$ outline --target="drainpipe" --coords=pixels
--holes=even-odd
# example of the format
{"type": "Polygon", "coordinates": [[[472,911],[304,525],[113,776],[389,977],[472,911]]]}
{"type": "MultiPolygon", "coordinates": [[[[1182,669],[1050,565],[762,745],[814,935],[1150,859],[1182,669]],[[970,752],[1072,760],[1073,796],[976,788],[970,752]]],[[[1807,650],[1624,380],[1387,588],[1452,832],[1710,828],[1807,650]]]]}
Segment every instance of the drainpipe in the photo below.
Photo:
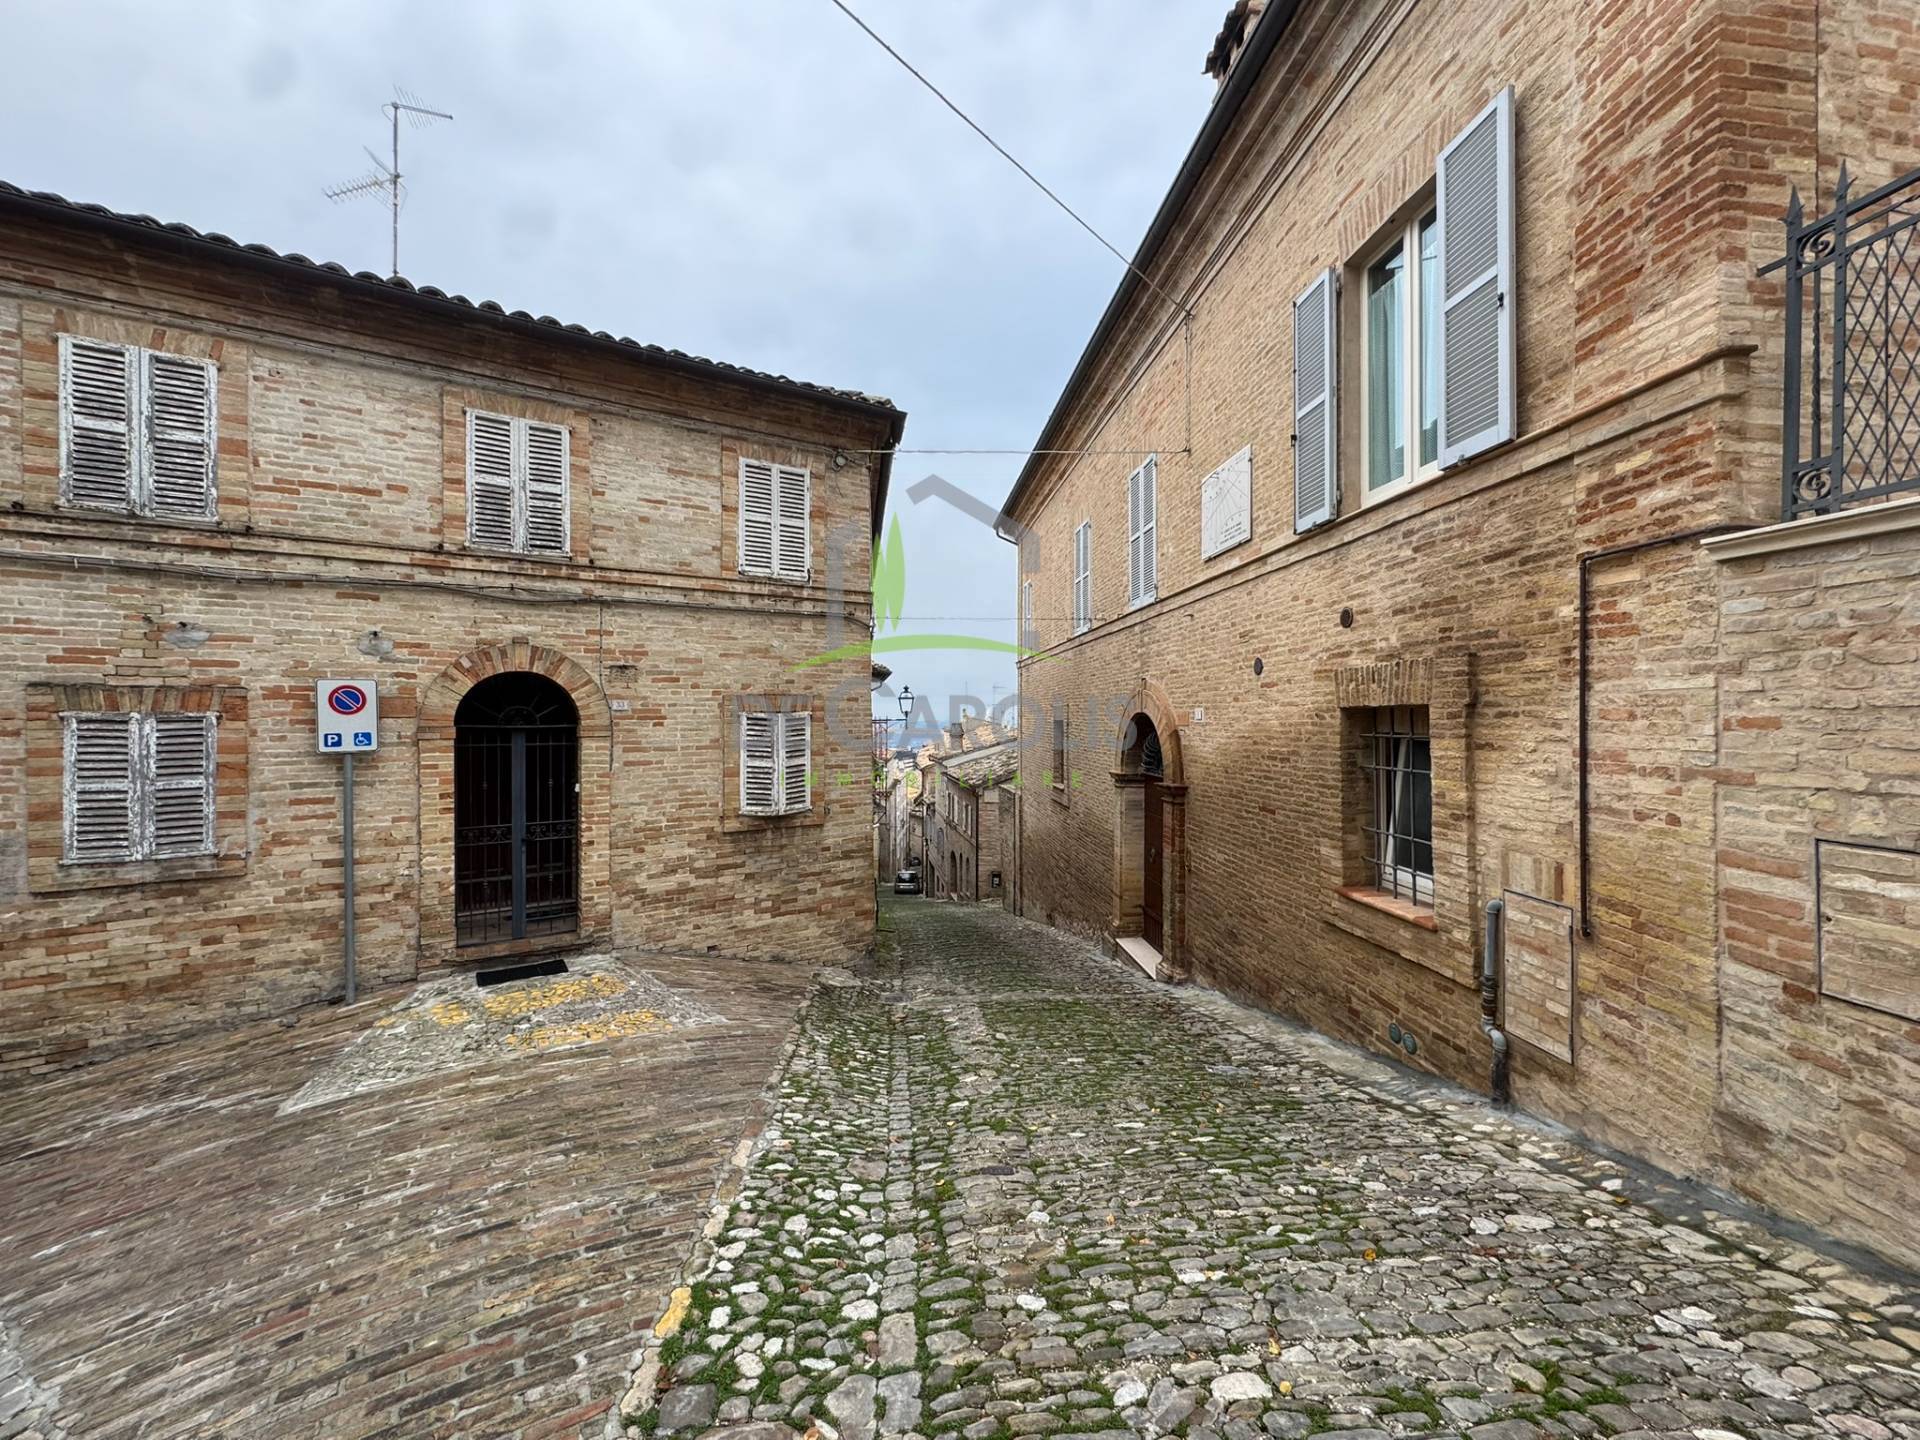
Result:
{"type": "Polygon", "coordinates": [[[1504,906],[1503,899],[1496,898],[1487,902],[1485,909],[1485,931],[1480,982],[1481,998],[1481,1029],[1488,1038],[1492,1051],[1490,1086],[1492,1099],[1499,1106],[1511,1105],[1509,1074],[1509,1039],[1497,1023],[1502,925],[1504,906]]]}

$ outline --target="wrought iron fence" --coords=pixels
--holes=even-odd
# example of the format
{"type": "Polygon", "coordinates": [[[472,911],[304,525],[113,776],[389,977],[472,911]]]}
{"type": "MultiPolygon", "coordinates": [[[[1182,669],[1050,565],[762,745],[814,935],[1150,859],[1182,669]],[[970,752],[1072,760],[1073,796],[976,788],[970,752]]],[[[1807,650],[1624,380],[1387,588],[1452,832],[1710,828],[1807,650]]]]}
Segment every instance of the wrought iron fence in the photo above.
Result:
{"type": "Polygon", "coordinates": [[[1856,198],[1843,167],[1830,212],[1809,222],[1796,190],[1786,220],[1786,254],[1761,272],[1785,269],[1786,329],[1783,422],[1783,515],[1789,520],[1920,492],[1920,169],[1856,198]]]}

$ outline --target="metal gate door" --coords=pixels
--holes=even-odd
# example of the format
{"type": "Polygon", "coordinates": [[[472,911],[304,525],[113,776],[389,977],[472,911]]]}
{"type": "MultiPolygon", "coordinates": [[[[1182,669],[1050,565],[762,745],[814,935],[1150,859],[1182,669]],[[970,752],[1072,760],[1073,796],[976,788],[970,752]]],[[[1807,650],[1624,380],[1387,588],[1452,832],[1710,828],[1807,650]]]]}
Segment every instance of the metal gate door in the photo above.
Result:
{"type": "Polygon", "coordinates": [[[481,682],[464,698],[455,718],[455,901],[457,942],[466,945],[569,933],[578,928],[578,733],[576,712],[564,690],[542,677],[514,672],[481,682]]]}

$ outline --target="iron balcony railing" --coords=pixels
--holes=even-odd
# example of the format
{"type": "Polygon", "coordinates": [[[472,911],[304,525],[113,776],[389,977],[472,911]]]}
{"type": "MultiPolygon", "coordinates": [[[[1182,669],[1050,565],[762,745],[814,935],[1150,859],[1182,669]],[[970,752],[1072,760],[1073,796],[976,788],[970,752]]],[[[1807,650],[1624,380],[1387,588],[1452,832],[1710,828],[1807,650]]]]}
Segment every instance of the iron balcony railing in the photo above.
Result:
{"type": "Polygon", "coordinates": [[[1786,288],[1783,429],[1783,516],[1789,520],[1920,492],[1920,169],[1856,198],[1843,166],[1830,212],[1808,222],[1796,189],[1786,219],[1786,253],[1761,273],[1784,269],[1786,288]]]}

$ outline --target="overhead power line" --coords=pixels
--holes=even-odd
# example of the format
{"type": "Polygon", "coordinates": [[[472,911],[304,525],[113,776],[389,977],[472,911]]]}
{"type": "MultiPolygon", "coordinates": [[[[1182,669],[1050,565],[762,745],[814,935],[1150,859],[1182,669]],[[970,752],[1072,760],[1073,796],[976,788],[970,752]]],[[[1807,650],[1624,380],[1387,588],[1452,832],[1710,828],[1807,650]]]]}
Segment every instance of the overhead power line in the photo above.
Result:
{"type": "Polygon", "coordinates": [[[1189,307],[1169,295],[1029,169],[1016,158],[846,4],[844,0],[829,0],[836,7],[986,143],[1117,259],[1144,284],[1190,322],[1193,316],[1189,307]]]}

